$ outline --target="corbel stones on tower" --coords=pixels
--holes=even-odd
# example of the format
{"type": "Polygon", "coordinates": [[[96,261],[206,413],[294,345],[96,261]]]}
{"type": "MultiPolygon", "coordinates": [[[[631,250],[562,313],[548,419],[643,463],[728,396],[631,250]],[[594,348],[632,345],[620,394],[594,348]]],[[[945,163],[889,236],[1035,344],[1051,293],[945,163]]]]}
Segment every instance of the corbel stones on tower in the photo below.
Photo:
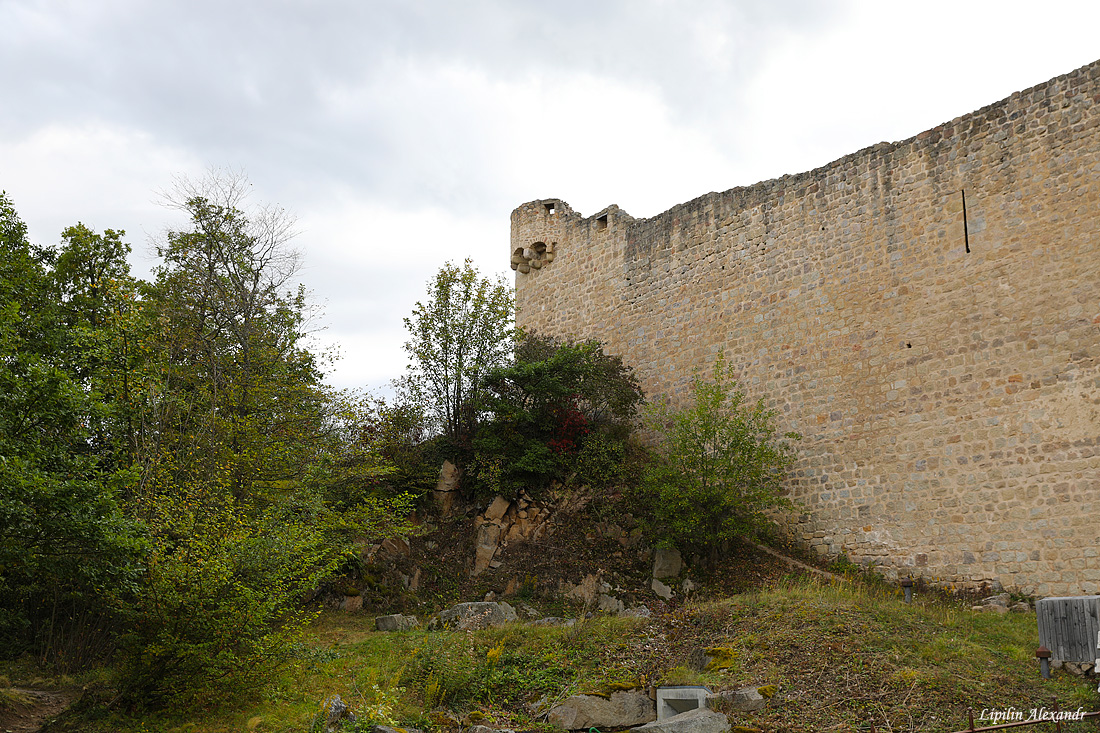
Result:
{"type": "Polygon", "coordinates": [[[540,241],[534,243],[527,247],[517,247],[513,252],[511,258],[511,268],[525,274],[529,273],[531,269],[539,269],[555,259],[556,242],[545,243],[540,241]]]}

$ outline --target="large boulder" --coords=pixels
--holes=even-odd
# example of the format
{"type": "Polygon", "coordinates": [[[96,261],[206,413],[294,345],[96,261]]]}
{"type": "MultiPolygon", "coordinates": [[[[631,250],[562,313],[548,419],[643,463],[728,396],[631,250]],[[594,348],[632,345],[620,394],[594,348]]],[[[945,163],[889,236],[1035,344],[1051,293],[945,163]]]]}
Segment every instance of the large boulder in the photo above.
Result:
{"type": "Polygon", "coordinates": [[[414,629],[419,626],[418,620],[413,616],[407,616],[399,614],[376,617],[375,620],[376,630],[384,632],[389,632],[404,631],[414,629]]]}
{"type": "Polygon", "coordinates": [[[730,690],[708,695],[706,699],[707,707],[713,710],[735,710],[745,712],[753,712],[763,709],[767,704],[768,700],[775,695],[776,687],[772,685],[765,685],[742,688],[737,690],[730,690]]]}
{"type": "Polygon", "coordinates": [[[660,579],[675,577],[679,575],[683,567],[682,557],[680,551],[674,548],[657,548],[654,553],[654,559],[653,578],[660,579]]]}
{"type": "Polygon", "coordinates": [[[652,722],[639,727],[634,730],[646,733],[726,733],[731,728],[726,715],[705,708],[697,708],[665,719],[659,722],[652,722]]]}
{"type": "Polygon", "coordinates": [[[634,691],[617,691],[606,697],[594,695],[574,695],[550,710],[547,716],[548,722],[554,726],[568,730],[588,729],[592,727],[603,728],[623,728],[636,726],[656,720],[656,705],[644,692],[634,691]]]}
{"type": "Polygon", "coordinates": [[[671,600],[673,593],[672,589],[656,578],[651,579],[651,588],[656,595],[666,600],[671,600]]]}
{"type": "Polygon", "coordinates": [[[440,613],[438,618],[441,624],[445,627],[463,630],[474,630],[487,628],[493,626],[499,626],[516,621],[518,617],[515,611],[509,604],[502,602],[468,602],[458,604],[440,613]]]}

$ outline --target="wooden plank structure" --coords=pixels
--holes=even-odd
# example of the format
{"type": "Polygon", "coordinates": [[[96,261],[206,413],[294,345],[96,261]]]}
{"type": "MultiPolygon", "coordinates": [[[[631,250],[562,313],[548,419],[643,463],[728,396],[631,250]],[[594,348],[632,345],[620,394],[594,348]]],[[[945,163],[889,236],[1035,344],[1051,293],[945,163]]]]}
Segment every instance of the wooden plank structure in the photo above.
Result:
{"type": "Polygon", "coordinates": [[[1040,644],[1051,650],[1053,660],[1078,663],[1087,662],[1100,665],[1100,599],[1100,595],[1073,597],[1054,597],[1037,600],[1036,607],[1040,644]]]}

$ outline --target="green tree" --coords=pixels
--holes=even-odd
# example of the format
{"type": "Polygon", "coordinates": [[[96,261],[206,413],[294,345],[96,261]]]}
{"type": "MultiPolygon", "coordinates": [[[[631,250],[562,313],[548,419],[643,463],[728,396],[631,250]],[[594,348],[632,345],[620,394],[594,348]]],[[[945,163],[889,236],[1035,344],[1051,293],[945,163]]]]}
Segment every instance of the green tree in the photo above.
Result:
{"type": "Polygon", "coordinates": [[[724,357],[720,355],[713,369],[713,380],[707,381],[697,371],[692,382],[692,405],[676,412],[663,402],[653,406],[647,415],[647,426],[662,437],[661,449],[648,466],[641,488],[642,496],[651,509],[654,533],[683,550],[706,556],[713,565],[734,538],[755,536],[770,524],[769,512],[792,505],[782,494],[782,482],[794,459],[793,441],[800,439],[797,433],[779,434],[775,412],[767,408],[763,399],[750,404],[744,392],[738,388],[724,357]]]}
{"type": "Polygon", "coordinates": [[[303,344],[310,312],[304,289],[289,287],[301,260],[289,244],[294,222],[280,209],[265,207],[243,211],[247,181],[236,175],[214,175],[199,183],[181,182],[172,202],[190,216],[190,228],[170,232],[157,250],[163,261],[146,296],[146,305],[159,331],[155,345],[159,379],[154,400],[145,414],[150,442],[144,447],[146,481],[201,487],[212,495],[227,492],[243,503],[275,501],[309,464],[325,421],[325,398],[317,357],[303,344]]]}
{"type": "Polygon", "coordinates": [[[461,267],[447,262],[429,283],[427,301],[417,303],[411,317],[403,319],[410,336],[404,347],[411,360],[404,386],[413,401],[424,405],[436,428],[455,446],[467,446],[472,438],[484,378],[490,370],[510,361],[515,342],[514,301],[511,289],[501,277],[494,281],[482,277],[468,258],[461,267]]]}
{"type": "Polygon", "coordinates": [[[108,465],[123,467],[134,464],[140,439],[140,409],[147,386],[146,352],[151,330],[141,302],[139,281],[131,276],[127,257],[131,247],[122,240],[125,233],[108,229],[101,235],[80,224],[65,229],[51,277],[56,293],[58,314],[67,336],[67,345],[62,353],[66,370],[88,396],[91,407],[87,419],[90,435],[89,447],[108,465]]]}
{"type": "Polygon", "coordinates": [[[86,363],[89,357],[65,326],[58,293],[49,274],[55,259],[53,251],[31,245],[10,201],[0,193],[0,653],[37,652],[43,660],[65,669],[87,661],[92,640],[110,610],[104,596],[112,589],[126,586],[132,581],[140,543],[137,528],[122,515],[119,502],[120,488],[133,478],[128,471],[106,464],[89,447],[94,437],[89,426],[98,409],[96,399],[70,371],[73,362],[86,363]]]}
{"type": "Polygon", "coordinates": [[[642,399],[641,389],[631,370],[618,357],[606,354],[597,340],[575,342],[525,334],[516,349],[515,364],[491,370],[484,381],[485,395],[481,406],[491,417],[477,427],[473,473],[480,492],[513,495],[524,489],[541,489],[553,480],[566,481],[572,479],[584,484],[603,487],[619,478],[626,454],[626,442],[642,399]]]}

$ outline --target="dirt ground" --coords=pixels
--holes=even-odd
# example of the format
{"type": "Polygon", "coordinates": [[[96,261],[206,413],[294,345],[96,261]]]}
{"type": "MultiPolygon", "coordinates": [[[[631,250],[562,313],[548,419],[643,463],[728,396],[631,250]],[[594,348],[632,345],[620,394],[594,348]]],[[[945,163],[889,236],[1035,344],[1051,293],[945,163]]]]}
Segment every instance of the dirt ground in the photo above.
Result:
{"type": "Polygon", "coordinates": [[[0,733],[35,733],[48,721],[56,717],[78,698],[81,691],[77,689],[57,690],[41,690],[18,688],[10,688],[5,697],[10,706],[0,708],[0,733]]]}

